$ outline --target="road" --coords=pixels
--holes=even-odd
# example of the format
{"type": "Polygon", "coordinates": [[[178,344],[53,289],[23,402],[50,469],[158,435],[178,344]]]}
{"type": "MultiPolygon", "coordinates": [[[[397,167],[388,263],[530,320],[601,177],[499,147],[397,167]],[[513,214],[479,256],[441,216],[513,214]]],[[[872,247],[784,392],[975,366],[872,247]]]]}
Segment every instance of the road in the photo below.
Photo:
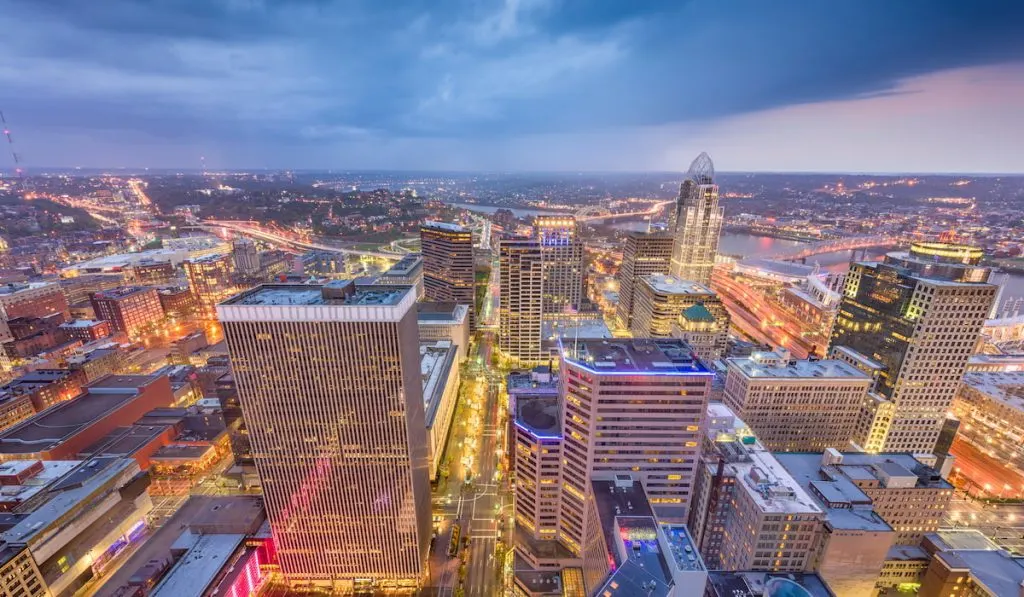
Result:
{"type": "Polygon", "coordinates": [[[320,250],[346,254],[351,254],[396,260],[402,258],[402,253],[398,253],[358,250],[308,241],[304,241],[293,238],[268,230],[250,222],[236,221],[206,220],[198,227],[203,228],[224,228],[243,235],[259,239],[276,244],[296,247],[309,250],[320,250]]]}

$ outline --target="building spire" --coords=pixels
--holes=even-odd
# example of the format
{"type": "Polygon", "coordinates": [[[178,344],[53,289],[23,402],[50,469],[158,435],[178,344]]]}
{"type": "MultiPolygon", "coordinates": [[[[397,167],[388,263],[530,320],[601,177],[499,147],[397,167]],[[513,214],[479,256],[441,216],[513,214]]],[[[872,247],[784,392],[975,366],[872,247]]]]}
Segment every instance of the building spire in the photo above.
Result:
{"type": "Polygon", "coordinates": [[[715,172],[713,163],[710,157],[706,152],[702,152],[691,164],[688,173],[688,178],[699,184],[713,184],[715,172]]]}

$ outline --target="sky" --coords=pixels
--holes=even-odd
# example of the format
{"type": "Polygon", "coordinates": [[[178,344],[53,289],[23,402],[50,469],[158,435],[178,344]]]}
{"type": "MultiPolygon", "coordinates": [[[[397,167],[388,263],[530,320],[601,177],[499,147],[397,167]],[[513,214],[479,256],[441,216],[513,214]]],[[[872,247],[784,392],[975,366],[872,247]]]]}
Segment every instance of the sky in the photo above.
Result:
{"type": "Polygon", "coordinates": [[[929,172],[1024,172],[1024,1],[999,0],[421,0],[0,0],[0,22],[6,38],[0,61],[0,104],[25,171],[51,166],[189,168],[260,168],[429,170],[680,171],[702,150],[710,153],[721,171],[929,172]]]}

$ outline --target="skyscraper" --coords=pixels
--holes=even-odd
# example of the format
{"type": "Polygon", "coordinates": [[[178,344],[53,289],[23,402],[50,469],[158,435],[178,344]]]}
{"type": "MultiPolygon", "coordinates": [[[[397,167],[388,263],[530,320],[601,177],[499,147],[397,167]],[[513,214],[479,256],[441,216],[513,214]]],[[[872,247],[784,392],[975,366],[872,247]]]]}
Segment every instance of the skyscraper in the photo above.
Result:
{"type": "Polygon", "coordinates": [[[468,305],[471,331],[475,329],[476,322],[475,303],[475,279],[472,234],[470,230],[458,225],[440,222],[427,221],[420,227],[424,297],[426,301],[445,302],[453,302],[468,305]]]}
{"type": "Polygon", "coordinates": [[[881,365],[875,391],[892,403],[892,410],[876,405],[876,412],[892,412],[892,418],[882,448],[884,452],[932,452],[998,288],[987,282],[991,270],[980,265],[982,250],[971,247],[941,243],[916,243],[909,250],[889,253],[880,263],[857,262],[851,265],[832,336],[832,347],[844,346],[881,365]]]}
{"type": "Polygon", "coordinates": [[[633,291],[631,331],[635,337],[677,337],[687,340],[687,344],[703,359],[710,362],[721,357],[726,348],[730,317],[724,305],[716,293],[705,285],[667,275],[653,274],[638,280],[633,291]]]}
{"type": "Polygon", "coordinates": [[[501,239],[499,246],[499,282],[500,292],[499,315],[499,349],[503,356],[514,363],[523,365],[539,363],[542,359],[543,282],[544,276],[541,242],[528,238],[501,239]]]}
{"type": "Polygon", "coordinates": [[[538,216],[534,222],[535,235],[540,244],[543,264],[543,312],[545,317],[556,317],[565,312],[567,307],[578,308],[583,296],[584,275],[583,262],[583,247],[575,217],[569,216],[538,216]]]}
{"type": "Polygon", "coordinates": [[[619,298],[616,310],[616,324],[623,329],[630,329],[632,322],[632,307],[636,290],[640,279],[652,274],[665,274],[669,272],[672,254],[673,236],[666,234],[651,234],[633,233],[626,237],[622,263],[617,276],[619,284],[619,298]]]}
{"type": "Polygon", "coordinates": [[[713,374],[692,356],[685,344],[677,339],[639,339],[618,341],[582,340],[566,342],[561,359],[561,426],[562,486],[558,538],[577,554],[586,531],[585,499],[591,480],[626,472],[641,480],[656,514],[666,520],[684,520],[689,506],[700,454],[703,423],[713,374]]]}
{"type": "Polygon", "coordinates": [[[234,240],[232,244],[232,254],[235,271],[242,275],[249,276],[258,274],[260,270],[260,254],[254,242],[246,237],[239,237],[234,240]]]}
{"type": "Polygon", "coordinates": [[[670,229],[673,233],[674,239],[670,273],[682,279],[695,281],[706,285],[710,283],[711,275],[717,253],[723,218],[723,210],[718,204],[718,187],[714,182],[714,166],[709,156],[702,152],[691,164],[686,180],[682,183],[674,210],[670,217],[670,229]]]}
{"type": "Polygon", "coordinates": [[[430,496],[427,447],[414,290],[407,286],[357,286],[349,280],[323,285],[265,285],[243,293],[218,306],[219,319],[223,323],[241,405],[251,436],[255,463],[261,480],[283,574],[293,582],[310,582],[349,591],[378,590],[416,586],[423,577],[430,538],[430,496]]]}

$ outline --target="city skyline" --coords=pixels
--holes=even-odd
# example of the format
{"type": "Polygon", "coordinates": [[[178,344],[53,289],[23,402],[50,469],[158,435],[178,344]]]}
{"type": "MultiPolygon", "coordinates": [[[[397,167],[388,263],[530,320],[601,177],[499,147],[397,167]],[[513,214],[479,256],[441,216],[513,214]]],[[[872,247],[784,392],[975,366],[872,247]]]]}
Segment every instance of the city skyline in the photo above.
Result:
{"type": "Polygon", "coordinates": [[[679,171],[699,150],[706,150],[729,171],[1012,173],[1022,168],[1013,157],[1024,127],[1018,108],[1024,96],[1020,7],[1005,3],[846,3],[811,9],[793,2],[764,6],[753,3],[653,3],[600,7],[570,1],[518,0],[377,6],[319,2],[224,1],[173,7],[121,1],[83,7],[70,2],[45,13],[34,3],[11,0],[2,20],[14,48],[1,59],[0,79],[10,91],[2,107],[22,166],[29,172],[51,167],[210,168],[314,168],[551,171],[679,171]],[[693,77],[702,79],[701,93],[691,93],[693,77]]]}

